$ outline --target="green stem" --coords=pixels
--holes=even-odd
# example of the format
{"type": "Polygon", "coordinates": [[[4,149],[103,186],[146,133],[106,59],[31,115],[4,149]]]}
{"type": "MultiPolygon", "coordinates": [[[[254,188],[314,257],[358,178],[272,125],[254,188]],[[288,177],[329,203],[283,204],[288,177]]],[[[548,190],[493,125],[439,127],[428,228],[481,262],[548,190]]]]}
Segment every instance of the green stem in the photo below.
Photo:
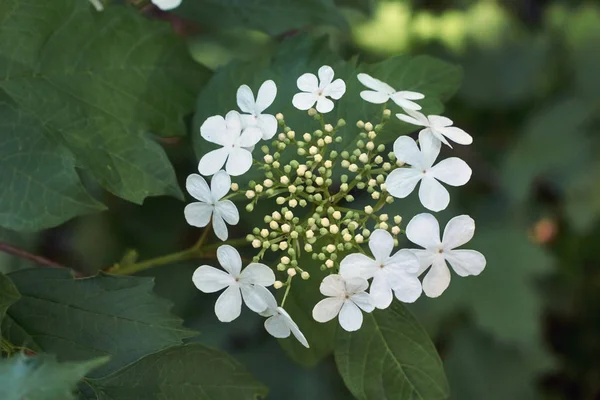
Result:
{"type": "Polygon", "coordinates": [[[291,287],[292,278],[291,276],[288,278],[286,290],[284,294],[284,296],[281,303],[281,307],[284,307],[285,303],[287,297],[291,287]]]}

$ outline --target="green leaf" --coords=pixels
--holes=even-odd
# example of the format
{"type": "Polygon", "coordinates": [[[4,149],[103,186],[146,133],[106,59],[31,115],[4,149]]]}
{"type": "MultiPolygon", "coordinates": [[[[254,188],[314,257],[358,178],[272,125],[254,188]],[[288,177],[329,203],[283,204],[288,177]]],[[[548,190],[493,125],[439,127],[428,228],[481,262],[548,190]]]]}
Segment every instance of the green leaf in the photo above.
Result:
{"type": "Polygon", "coordinates": [[[175,346],[144,357],[132,364],[108,376],[87,381],[97,394],[99,400],[159,399],[196,400],[227,399],[235,400],[254,399],[267,394],[267,388],[250,375],[241,364],[227,354],[198,343],[181,346],[175,346]]]}
{"type": "MultiPolygon", "coordinates": [[[[0,323],[2,322],[6,314],[7,309],[14,303],[20,299],[20,294],[10,279],[4,274],[0,273],[0,323]]],[[[0,338],[2,333],[0,328],[0,338]]]]}
{"type": "Polygon", "coordinates": [[[0,360],[0,397],[4,400],[22,400],[26,399],[37,400],[66,400],[75,399],[73,392],[77,383],[90,371],[105,363],[109,358],[105,357],[81,362],[69,362],[61,363],[57,362],[54,356],[42,355],[31,357],[20,355],[8,359],[0,360]]]}
{"type": "Polygon", "coordinates": [[[400,302],[394,301],[388,309],[375,311],[369,314],[364,314],[364,321],[361,329],[355,332],[347,332],[340,328],[336,336],[335,359],[339,370],[348,388],[357,399],[364,400],[392,398],[397,399],[446,399],[450,393],[441,361],[433,344],[424,330],[400,302]]]}
{"type": "Polygon", "coordinates": [[[322,24],[332,25],[341,28],[347,28],[347,23],[343,16],[335,6],[333,0],[246,0],[242,1],[234,0],[196,0],[182,3],[174,12],[184,18],[193,20],[201,25],[203,29],[218,30],[222,29],[243,28],[256,29],[272,35],[277,35],[311,25],[322,24]]]}
{"type": "Polygon", "coordinates": [[[150,135],[174,136],[184,134],[186,130],[183,118],[192,107],[195,92],[210,74],[206,69],[193,62],[183,41],[175,36],[168,23],[150,20],[128,6],[111,6],[99,14],[87,1],[71,0],[57,0],[51,4],[43,0],[5,0],[0,6],[0,88],[10,99],[13,110],[4,110],[0,136],[4,151],[16,154],[17,165],[10,157],[0,157],[1,183],[3,187],[21,187],[17,192],[3,196],[2,210],[13,217],[2,216],[0,224],[12,229],[31,230],[53,226],[76,215],[98,210],[100,206],[89,197],[78,182],[74,166],[87,170],[101,186],[118,196],[139,204],[147,197],[167,194],[182,198],[173,170],[163,150],[150,135]],[[15,139],[13,133],[16,128],[25,131],[25,138],[15,139]],[[27,206],[23,208],[22,193],[27,194],[27,206]],[[49,170],[45,169],[48,162],[57,164],[49,170]],[[47,154],[56,152],[53,158],[47,154]]]}
{"type": "Polygon", "coordinates": [[[58,355],[61,360],[84,360],[107,355],[111,355],[111,360],[95,372],[96,376],[108,373],[129,363],[148,353],[181,343],[184,338],[192,336],[193,332],[182,328],[181,320],[173,316],[169,311],[171,304],[152,293],[153,282],[152,278],[120,277],[102,274],[94,278],[74,279],[66,269],[33,268],[8,274],[21,294],[21,299],[10,307],[4,325],[4,331],[8,340],[15,344],[58,355]]]}

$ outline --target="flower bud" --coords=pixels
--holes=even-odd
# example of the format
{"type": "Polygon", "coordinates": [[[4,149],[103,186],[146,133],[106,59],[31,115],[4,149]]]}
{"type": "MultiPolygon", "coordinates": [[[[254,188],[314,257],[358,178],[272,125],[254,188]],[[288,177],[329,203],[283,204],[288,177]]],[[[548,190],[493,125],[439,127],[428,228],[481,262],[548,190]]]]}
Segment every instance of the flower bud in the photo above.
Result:
{"type": "Polygon", "coordinates": [[[252,190],[247,190],[245,194],[245,196],[249,199],[251,199],[255,197],[255,192],[252,190]]]}
{"type": "Polygon", "coordinates": [[[273,285],[274,288],[277,289],[281,289],[279,288],[283,287],[283,283],[280,281],[275,281],[273,285]]]}
{"type": "Polygon", "coordinates": [[[310,274],[306,271],[303,271],[301,274],[301,278],[304,280],[308,280],[310,278],[310,274]]]}
{"type": "Polygon", "coordinates": [[[361,120],[357,121],[356,125],[359,129],[363,129],[365,127],[365,123],[361,120]]]}
{"type": "Polygon", "coordinates": [[[357,172],[358,170],[358,166],[355,164],[350,164],[348,168],[350,172],[357,172]]]}
{"type": "Polygon", "coordinates": [[[296,270],[293,268],[288,268],[287,273],[290,277],[292,277],[296,275],[296,270]]]}
{"type": "Polygon", "coordinates": [[[372,123],[368,122],[364,124],[364,129],[367,131],[371,131],[373,130],[373,126],[372,123]]]}
{"type": "Polygon", "coordinates": [[[358,158],[361,163],[366,164],[369,160],[369,158],[367,154],[365,153],[361,153],[363,154],[360,154],[359,158],[358,158]]]}
{"type": "Polygon", "coordinates": [[[306,243],[304,247],[304,250],[307,252],[312,252],[313,248],[312,249],[312,245],[311,245],[307,243],[306,243]]]}
{"type": "Polygon", "coordinates": [[[374,211],[373,210],[372,206],[365,206],[364,209],[365,213],[370,214],[374,211]]]}
{"type": "Polygon", "coordinates": [[[333,130],[334,129],[332,125],[330,124],[326,124],[324,127],[324,129],[326,132],[331,133],[333,130]]]}
{"type": "Polygon", "coordinates": [[[261,241],[258,239],[254,239],[252,242],[252,247],[255,248],[260,248],[262,245],[261,241]]]}
{"type": "Polygon", "coordinates": [[[357,234],[354,239],[356,243],[360,244],[364,242],[364,239],[362,235],[361,234],[357,234]]]}
{"type": "Polygon", "coordinates": [[[400,228],[397,226],[393,226],[391,230],[391,231],[393,235],[397,235],[400,234],[400,228]]]}
{"type": "Polygon", "coordinates": [[[328,244],[326,248],[327,252],[331,253],[335,252],[336,248],[336,246],[332,244],[328,244]]]}
{"type": "Polygon", "coordinates": [[[394,223],[398,225],[400,225],[402,221],[402,217],[399,215],[395,215],[394,218],[394,223]]]}

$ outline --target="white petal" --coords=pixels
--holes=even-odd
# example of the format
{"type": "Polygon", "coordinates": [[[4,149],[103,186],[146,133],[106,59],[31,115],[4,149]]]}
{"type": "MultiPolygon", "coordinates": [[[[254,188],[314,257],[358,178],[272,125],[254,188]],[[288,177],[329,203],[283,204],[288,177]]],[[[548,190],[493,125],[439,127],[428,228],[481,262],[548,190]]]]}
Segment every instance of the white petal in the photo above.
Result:
{"type": "Polygon", "coordinates": [[[406,111],[407,110],[421,110],[422,107],[418,104],[408,99],[401,94],[404,92],[399,92],[395,93],[390,96],[391,100],[406,111]]]}
{"type": "Polygon", "coordinates": [[[205,179],[201,176],[197,174],[192,174],[187,177],[186,182],[186,188],[189,194],[196,199],[201,201],[205,203],[212,203],[211,191],[205,179]]]}
{"type": "Polygon", "coordinates": [[[263,83],[259,89],[256,100],[255,110],[256,114],[260,114],[271,105],[274,101],[277,94],[277,86],[273,80],[268,80],[263,83]]]}
{"type": "Polygon", "coordinates": [[[229,191],[231,186],[231,179],[229,175],[223,169],[215,173],[211,181],[211,203],[216,202],[226,195],[229,191]]]}
{"type": "Polygon", "coordinates": [[[315,321],[323,323],[331,320],[337,316],[344,302],[343,298],[334,297],[330,297],[322,300],[318,302],[315,306],[312,311],[312,316],[315,321]]]}
{"type": "Polygon", "coordinates": [[[278,311],[283,319],[290,329],[292,333],[301,344],[307,348],[311,348],[310,347],[305,337],[291,317],[282,307],[278,307],[278,311]]]}
{"type": "Polygon", "coordinates": [[[263,299],[267,307],[264,311],[259,313],[262,317],[267,317],[275,315],[278,313],[278,307],[277,302],[275,298],[271,292],[268,289],[264,291],[259,291],[258,294],[263,297],[263,299]]]}
{"type": "Polygon", "coordinates": [[[425,128],[419,132],[419,137],[420,141],[423,136],[427,138],[428,136],[430,140],[431,140],[440,142],[452,148],[452,147],[445,137],[444,137],[438,129],[430,128],[425,128]]]}
{"type": "Polygon", "coordinates": [[[432,215],[428,213],[422,213],[413,217],[409,222],[406,228],[406,237],[412,242],[426,248],[441,246],[439,224],[436,218],[432,215]]]}
{"type": "Polygon", "coordinates": [[[215,234],[220,240],[225,241],[228,239],[228,230],[226,225],[223,219],[219,213],[213,213],[213,230],[215,234]]]}
{"type": "Polygon", "coordinates": [[[372,303],[376,308],[380,309],[384,309],[388,307],[391,303],[393,299],[393,295],[392,290],[387,280],[386,274],[384,274],[382,269],[379,273],[375,274],[369,292],[371,299],[372,303]]]}
{"type": "Polygon", "coordinates": [[[242,129],[242,124],[239,112],[235,111],[236,110],[231,110],[226,114],[225,119],[227,130],[233,139],[234,138],[238,137],[242,129]]]}
{"type": "Polygon", "coordinates": [[[453,123],[453,121],[447,117],[435,115],[430,115],[427,117],[429,121],[431,126],[438,128],[447,127],[451,126],[453,123]]]}
{"type": "Polygon", "coordinates": [[[339,275],[335,274],[333,275],[329,275],[323,279],[320,285],[320,291],[322,295],[329,296],[342,296],[346,293],[345,286],[345,281],[343,277],[339,275]]]}
{"type": "Polygon", "coordinates": [[[262,139],[262,132],[260,128],[256,126],[250,126],[245,128],[241,134],[237,143],[237,146],[241,147],[246,148],[253,146],[257,143],[262,139]]]}
{"type": "Polygon", "coordinates": [[[486,259],[480,252],[473,250],[452,250],[444,252],[445,258],[457,274],[461,276],[478,275],[482,272],[486,265],[486,259]]]}
{"type": "Polygon", "coordinates": [[[419,92],[409,91],[399,91],[398,94],[402,96],[404,98],[410,100],[420,100],[425,98],[425,95],[419,92]]]}
{"type": "Polygon", "coordinates": [[[219,291],[235,283],[235,279],[229,274],[223,271],[207,265],[202,265],[195,270],[192,277],[192,280],[195,286],[201,291],[205,293],[211,293],[219,291]]]}
{"type": "Polygon", "coordinates": [[[323,96],[319,96],[317,100],[316,108],[319,113],[327,113],[334,109],[334,105],[333,101],[323,96]]]}
{"type": "Polygon", "coordinates": [[[319,81],[320,81],[319,88],[325,89],[328,85],[332,83],[334,77],[334,73],[333,69],[329,66],[323,65],[325,66],[320,67],[318,71],[319,81]]]}
{"type": "Polygon", "coordinates": [[[286,338],[290,336],[291,331],[283,316],[279,314],[276,314],[266,320],[264,324],[265,328],[269,334],[276,338],[286,338]]]}
{"type": "Polygon", "coordinates": [[[365,73],[359,73],[357,76],[358,80],[365,86],[377,92],[381,92],[389,96],[390,95],[397,91],[392,87],[386,83],[378,79],[374,78],[369,75],[365,73]]]}
{"type": "Polygon", "coordinates": [[[434,298],[439,296],[448,288],[451,279],[450,272],[443,258],[437,257],[434,261],[432,266],[426,275],[423,281],[423,290],[428,297],[434,298]]]}
{"type": "Polygon", "coordinates": [[[225,163],[229,155],[229,149],[225,148],[215,150],[211,151],[203,156],[200,161],[198,167],[199,172],[203,175],[212,175],[221,169],[225,163]]]}
{"type": "Polygon", "coordinates": [[[298,93],[293,96],[292,102],[295,107],[300,110],[308,110],[314,105],[317,100],[318,96],[313,93],[298,93]]]}
{"type": "Polygon", "coordinates": [[[247,150],[243,148],[234,148],[231,152],[226,165],[226,171],[232,176],[239,176],[247,172],[251,168],[252,164],[252,154],[247,150]]]}
{"type": "Polygon", "coordinates": [[[402,279],[395,280],[395,284],[393,288],[395,297],[401,301],[405,303],[412,303],[416,301],[420,296],[422,292],[422,287],[421,283],[417,277],[406,274],[402,274],[402,279]]]}
{"type": "Polygon", "coordinates": [[[239,213],[235,205],[232,201],[228,200],[223,200],[216,203],[215,209],[218,214],[230,225],[237,225],[239,221],[239,213]]]}
{"type": "Polygon", "coordinates": [[[475,230],[475,222],[469,215],[461,215],[453,218],[448,222],[444,230],[442,241],[444,249],[449,250],[463,245],[470,241],[473,238],[475,230]]]}
{"type": "Polygon", "coordinates": [[[411,168],[399,168],[392,171],[385,180],[386,189],[391,195],[397,198],[404,198],[414,191],[415,187],[424,175],[422,172],[414,168],[410,167],[411,168]]]}
{"type": "Polygon", "coordinates": [[[201,136],[206,140],[213,143],[223,146],[230,145],[234,138],[227,132],[227,128],[225,120],[222,116],[216,115],[217,116],[212,116],[206,119],[201,126],[200,129],[201,136]]]}
{"type": "Polygon", "coordinates": [[[257,125],[261,131],[263,140],[269,140],[274,137],[277,132],[278,124],[275,116],[267,114],[262,114],[257,117],[257,125]]]}
{"type": "Polygon", "coordinates": [[[239,287],[235,285],[230,286],[220,295],[215,304],[215,313],[220,322],[230,322],[236,319],[240,315],[241,311],[242,299],[239,287]]]}
{"type": "Polygon", "coordinates": [[[378,104],[382,104],[388,101],[390,97],[386,94],[382,92],[372,91],[361,91],[360,94],[361,98],[366,101],[371,103],[378,104]]]}
{"type": "Polygon", "coordinates": [[[197,227],[203,227],[207,226],[213,213],[214,207],[208,203],[195,202],[187,205],[184,209],[184,215],[186,220],[189,225],[197,227]]]}
{"type": "Polygon", "coordinates": [[[397,252],[390,258],[386,261],[385,266],[394,266],[400,268],[403,272],[416,275],[419,271],[420,265],[418,257],[411,251],[407,249],[402,249],[397,252]]]}
{"type": "Polygon", "coordinates": [[[382,264],[389,258],[391,254],[394,247],[394,240],[391,234],[385,230],[381,229],[374,230],[369,238],[369,247],[377,263],[382,264]]]}
{"type": "Polygon", "coordinates": [[[267,266],[263,264],[259,263],[251,263],[241,272],[240,277],[240,282],[247,284],[251,284],[263,286],[270,286],[274,284],[275,280],[275,276],[273,270],[267,266]]]}
{"type": "Polygon", "coordinates": [[[451,186],[461,186],[466,184],[470,179],[472,172],[471,168],[462,159],[455,157],[451,157],[440,162],[428,171],[433,177],[451,186]]]}
{"type": "Polygon", "coordinates": [[[317,78],[314,74],[306,73],[302,75],[297,79],[297,86],[301,91],[308,92],[313,92],[317,91],[319,87],[319,83],[317,78]]]}
{"type": "Polygon", "coordinates": [[[263,286],[257,285],[246,285],[248,284],[240,284],[240,289],[242,294],[243,300],[247,307],[251,310],[258,313],[264,313],[268,309],[269,305],[267,301],[267,297],[270,293],[268,289],[263,286]],[[269,292],[268,294],[264,292],[269,292]]]}
{"type": "Polygon", "coordinates": [[[438,250],[432,251],[434,250],[412,249],[407,249],[410,251],[418,258],[419,262],[419,269],[416,275],[420,276],[428,267],[432,265],[434,257],[438,254],[438,250]]]}
{"type": "Polygon", "coordinates": [[[341,79],[337,79],[324,88],[323,95],[330,97],[336,100],[340,99],[346,91],[346,87],[345,82],[341,79]]]}
{"type": "Polygon", "coordinates": [[[441,141],[437,137],[430,133],[428,129],[423,129],[419,134],[419,143],[422,154],[423,163],[422,165],[424,169],[430,169],[439,155],[441,148],[441,141]]]}
{"type": "Polygon", "coordinates": [[[351,296],[350,295],[350,300],[356,304],[361,309],[366,312],[371,312],[373,311],[375,307],[374,306],[370,295],[364,292],[360,292],[362,293],[357,293],[351,296]]]}
{"type": "Polygon", "coordinates": [[[346,301],[343,305],[339,313],[339,322],[341,327],[345,330],[350,332],[358,330],[362,326],[363,318],[362,313],[358,307],[351,301],[346,301]]]}
{"type": "Polygon", "coordinates": [[[432,177],[426,176],[422,179],[419,191],[419,198],[423,206],[431,211],[438,212],[445,209],[449,205],[450,199],[448,191],[436,180],[432,177]]]}
{"type": "Polygon", "coordinates": [[[463,130],[457,127],[447,127],[438,129],[442,134],[450,139],[456,143],[463,145],[469,145],[473,142],[473,138],[467,133],[463,130]]]}
{"type": "Polygon", "coordinates": [[[172,10],[180,5],[182,0],[152,0],[153,5],[154,4],[160,9],[164,11],[172,10]]]}
{"type": "Polygon", "coordinates": [[[346,255],[340,264],[340,275],[345,279],[356,277],[360,277],[364,279],[370,279],[378,268],[377,262],[364,254],[358,253],[346,255]]]}
{"type": "Polygon", "coordinates": [[[253,93],[250,87],[244,84],[239,87],[236,94],[237,102],[238,106],[240,110],[246,113],[253,114],[255,111],[255,102],[253,93]]]}
{"type": "Polygon", "coordinates": [[[368,283],[366,279],[358,277],[350,278],[345,280],[345,293],[350,295],[358,293],[363,292],[368,288],[368,283]]]}
{"type": "Polygon", "coordinates": [[[395,141],[393,146],[394,154],[398,160],[411,165],[415,167],[424,169],[424,162],[423,155],[417,144],[414,139],[413,139],[408,136],[401,136],[395,141]]]}
{"type": "Polygon", "coordinates": [[[409,115],[401,114],[396,114],[396,117],[405,122],[419,126],[428,126],[429,122],[426,116],[421,113],[417,111],[411,110],[403,110],[409,115]]]}
{"type": "Polygon", "coordinates": [[[221,266],[235,278],[236,278],[240,275],[242,264],[241,258],[237,250],[233,247],[229,245],[222,245],[218,247],[216,252],[217,258],[221,266]]]}

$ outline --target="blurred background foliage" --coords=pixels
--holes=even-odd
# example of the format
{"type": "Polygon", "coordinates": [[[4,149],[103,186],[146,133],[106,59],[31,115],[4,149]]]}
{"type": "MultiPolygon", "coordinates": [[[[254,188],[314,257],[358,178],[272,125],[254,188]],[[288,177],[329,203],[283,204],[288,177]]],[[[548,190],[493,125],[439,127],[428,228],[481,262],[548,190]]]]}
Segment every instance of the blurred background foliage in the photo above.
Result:
{"type": "MultiPolygon", "coordinates": [[[[331,51],[348,58],[357,53],[362,61],[374,62],[398,54],[429,54],[462,65],[465,78],[460,92],[447,105],[445,113],[475,138],[474,145],[454,150],[474,168],[473,178],[466,187],[453,191],[451,207],[440,215],[441,222],[465,212],[477,220],[477,232],[471,246],[485,254],[489,265],[479,278],[455,279],[441,299],[422,298],[410,309],[431,334],[444,361],[454,399],[600,399],[600,263],[596,252],[600,236],[600,112],[600,5],[590,1],[526,0],[436,0],[386,1],[366,0],[312,1],[329,5],[313,13],[264,15],[257,20],[223,11],[219,21],[201,20],[191,23],[180,17],[195,13],[193,0],[185,0],[174,16],[148,10],[154,16],[169,20],[177,32],[189,38],[189,46],[195,60],[214,70],[234,60],[252,60],[272,54],[281,38],[295,34],[301,28],[316,37],[327,35],[331,51]]],[[[89,274],[115,263],[134,248],[142,259],[177,251],[194,243],[199,231],[184,224],[182,201],[165,197],[147,199],[141,207],[97,190],[110,211],[78,218],[58,227],[34,235],[0,231],[3,240],[89,274]]],[[[214,296],[202,294],[193,287],[190,277],[198,262],[163,266],[142,274],[156,277],[156,292],[174,302],[174,313],[185,319],[187,326],[200,331],[199,341],[227,350],[270,388],[272,399],[351,399],[330,357],[313,368],[300,367],[288,359],[278,343],[264,332],[261,318],[247,312],[231,324],[219,324],[213,312],[214,296]]],[[[190,138],[162,139],[181,183],[195,169],[196,160],[190,138]]],[[[387,207],[389,214],[401,214],[407,222],[420,209],[413,196],[387,207]]],[[[255,219],[245,219],[234,229],[234,237],[241,237],[260,222],[261,213],[255,213],[255,219]]],[[[23,261],[0,253],[4,272],[28,266],[23,261]]]]}

